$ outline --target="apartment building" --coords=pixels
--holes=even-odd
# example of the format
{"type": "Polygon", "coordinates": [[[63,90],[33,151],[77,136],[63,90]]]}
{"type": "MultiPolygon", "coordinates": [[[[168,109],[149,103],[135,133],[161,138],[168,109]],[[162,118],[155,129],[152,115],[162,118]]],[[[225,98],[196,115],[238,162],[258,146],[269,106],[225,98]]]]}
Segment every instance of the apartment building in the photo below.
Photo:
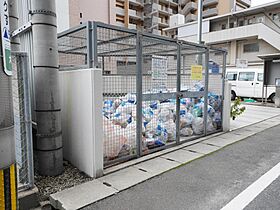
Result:
{"type": "MultiPolygon", "coordinates": [[[[170,17],[176,14],[181,14],[184,16],[181,20],[180,24],[197,20],[197,14],[198,0],[60,0],[56,2],[58,17],[58,31],[60,32],[64,30],[90,20],[99,21],[132,29],[142,30],[148,32],[160,35],[168,35],[164,29],[170,27],[170,17]]],[[[203,17],[207,18],[212,16],[224,14],[234,10],[238,10],[247,8],[251,5],[251,0],[203,0],[203,17]]]]}
{"type": "MultiPolygon", "coordinates": [[[[228,51],[227,62],[228,67],[238,67],[241,61],[247,63],[249,68],[252,66],[264,69],[263,68],[264,62],[258,57],[262,55],[280,53],[280,3],[278,1],[255,7],[218,16],[209,18],[203,20],[203,32],[202,37],[203,41],[212,46],[219,48],[223,48],[228,51]]],[[[197,38],[197,21],[179,26],[171,27],[165,30],[170,34],[177,34],[178,39],[189,41],[196,42],[197,38]]],[[[211,58],[215,60],[215,56],[211,58]]]]}

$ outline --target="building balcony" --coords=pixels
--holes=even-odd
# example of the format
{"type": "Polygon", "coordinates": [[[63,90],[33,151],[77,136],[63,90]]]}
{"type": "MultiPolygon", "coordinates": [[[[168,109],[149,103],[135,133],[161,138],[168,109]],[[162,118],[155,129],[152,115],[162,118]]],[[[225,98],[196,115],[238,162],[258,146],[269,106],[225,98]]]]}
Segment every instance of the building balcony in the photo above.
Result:
{"type": "Polygon", "coordinates": [[[143,12],[138,11],[134,10],[131,10],[130,8],[128,15],[129,13],[129,18],[136,20],[143,20],[144,19],[143,12]]]}
{"type": "Polygon", "coordinates": [[[124,16],[125,14],[125,13],[124,9],[117,7],[115,9],[116,15],[124,16]]]}
{"type": "Polygon", "coordinates": [[[160,5],[158,5],[158,9],[159,13],[166,16],[170,16],[172,13],[172,9],[170,8],[164,7],[160,5]]]}
{"type": "Polygon", "coordinates": [[[192,11],[197,10],[197,5],[198,7],[197,3],[193,2],[188,2],[190,3],[187,3],[184,7],[181,12],[183,15],[186,15],[192,11]]]}
{"type": "Polygon", "coordinates": [[[192,22],[192,21],[196,21],[197,19],[197,15],[193,14],[188,14],[190,15],[185,16],[185,23],[192,22]]]}
{"type": "Polygon", "coordinates": [[[144,0],[129,0],[129,4],[134,6],[143,7],[144,3],[144,0]]]}
{"type": "Polygon", "coordinates": [[[160,20],[159,24],[158,22],[159,27],[164,28],[170,27],[169,26],[169,22],[165,20],[160,20]]]}
{"type": "Polygon", "coordinates": [[[169,0],[170,6],[175,7],[179,6],[178,5],[178,0],[169,0]]]}
{"type": "Polygon", "coordinates": [[[135,24],[130,24],[129,23],[128,28],[131,29],[137,30],[137,25],[135,24]]]}
{"type": "Polygon", "coordinates": [[[203,18],[206,18],[218,15],[218,9],[216,8],[213,8],[205,10],[203,12],[203,18]]]}
{"type": "Polygon", "coordinates": [[[178,0],[159,0],[159,4],[160,3],[168,5],[173,6],[173,7],[178,6],[178,0]]]}
{"type": "Polygon", "coordinates": [[[179,0],[181,6],[184,6],[192,0],[179,0]]]}
{"type": "Polygon", "coordinates": [[[154,17],[156,16],[152,17],[152,25],[156,25],[161,22],[161,19],[158,17],[154,17]]]}
{"type": "Polygon", "coordinates": [[[252,6],[251,5],[251,0],[235,0],[238,2],[248,7],[252,6]]]}
{"type": "MultiPolygon", "coordinates": [[[[240,40],[253,39],[251,38],[263,40],[278,50],[280,50],[280,43],[279,41],[280,37],[280,33],[275,30],[274,30],[263,23],[257,23],[255,24],[242,26],[216,31],[205,33],[202,34],[202,40],[206,42],[204,43],[211,44],[217,44],[222,43],[229,42],[233,40],[240,40]]],[[[179,38],[190,42],[195,42],[197,39],[197,35],[185,36],[184,34],[186,33],[181,33],[178,30],[179,38]]],[[[184,29],[180,29],[180,30],[187,31],[190,26],[186,26],[184,29]]]]}
{"type": "Polygon", "coordinates": [[[219,2],[219,0],[204,0],[203,3],[203,7],[209,7],[207,6],[217,5],[219,2]]]}
{"type": "Polygon", "coordinates": [[[161,30],[153,29],[152,33],[157,35],[161,35],[161,30]]]}
{"type": "Polygon", "coordinates": [[[116,20],[115,25],[121,27],[125,27],[124,23],[122,22],[117,21],[116,20]]]}

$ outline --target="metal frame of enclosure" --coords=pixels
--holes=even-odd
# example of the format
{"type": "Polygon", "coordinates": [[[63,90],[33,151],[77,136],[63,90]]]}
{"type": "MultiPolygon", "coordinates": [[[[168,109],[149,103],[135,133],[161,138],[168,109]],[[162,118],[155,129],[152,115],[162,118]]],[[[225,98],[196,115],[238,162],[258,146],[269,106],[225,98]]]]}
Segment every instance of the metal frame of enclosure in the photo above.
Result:
{"type": "Polygon", "coordinates": [[[17,172],[18,188],[19,191],[32,188],[34,185],[33,152],[32,134],[31,103],[31,95],[30,91],[31,87],[31,82],[28,76],[29,65],[28,64],[28,57],[27,53],[23,52],[12,52],[12,64],[14,73],[13,74],[13,101],[14,115],[15,129],[16,151],[17,172]]]}
{"type": "Polygon", "coordinates": [[[151,34],[96,22],[89,22],[66,31],[58,35],[58,45],[60,70],[95,68],[101,68],[103,72],[103,88],[104,108],[103,113],[104,119],[103,123],[104,135],[104,162],[106,167],[129,159],[138,157],[188,141],[217,132],[222,131],[222,120],[224,93],[224,80],[226,64],[226,51],[219,49],[213,49],[206,46],[151,34]],[[197,80],[193,80],[192,69],[199,64],[202,68],[202,77],[197,80]],[[192,116],[188,114],[193,112],[196,107],[195,117],[196,129],[187,122],[192,116]],[[166,133],[162,134],[158,129],[165,129],[166,133]],[[164,143],[159,140],[165,138],[164,143]],[[219,121],[214,123],[214,118],[219,121]],[[206,101],[208,105],[204,105],[206,101]]]}

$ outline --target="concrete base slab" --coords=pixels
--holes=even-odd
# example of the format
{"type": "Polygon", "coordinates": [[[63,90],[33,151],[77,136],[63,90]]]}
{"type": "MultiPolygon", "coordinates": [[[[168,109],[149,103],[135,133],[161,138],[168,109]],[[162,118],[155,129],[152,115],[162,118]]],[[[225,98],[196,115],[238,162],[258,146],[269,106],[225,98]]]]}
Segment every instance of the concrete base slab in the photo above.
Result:
{"type": "Polygon", "coordinates": [[[220,136],[219,138],[230,140],[233,140],[238,141],[243,139],[246,138],[247,135],[244,135],[234,131],[225,135],[220,136]]]}
{"type": "Polygon", "coordinates": [[[205,144],[200,143],[184,148],[183,149],[185,150],[192,151],[203,154],[208,154],[217,150],[221,148],[220,147],[207,145],[205,144]]]}
{"type": "Polygon", "coordinates": [[[147,172],[142,171],[139,169],[135,167],[129,167],[124,169],[108,175],[100,178],[98,180],[103,183],[109,184],[112,187],[119,191],[126,189],[146,180],[152,177],[153,177],[153,175],[147,172]]]}
{"type": "Polygon", "coordinates": [[[68,189],[51,195],[50,197],[50,201],[52,206],[57,209],[70,210],[78,209],[97,201],[112,195],[118,192],[117,190],[107,186],[100,182],[96,180],[94,180],[68,189]]]}
{"type": "Polygon", "coordinates": [[[202,142],[202,143],[207,144],[215,145],[216,146],[220,147],[224,147],[238,141],[239,140],[233,139],[235,138],[229,139],[220,138],[216,137],[217,138],[213,138],[202,142]]]}
{"type": "Polygon", "coordinates": [[[152,159],[148,161],[138,164],[133,167],[135,167],[139,169],[141,169],[146,171],[154,176],[161,174],[169,170],[179,166],[180,164],[180,163],[173,161],[171,161],[161,157],[157,157],[159,158],[152,159]]]}
{"type": "MultiPolygon", "coordinates": [[[[183,150],[180,150],[170,153],[163,155],[162,158],[164,158],[168,159],[173,160],[180,163],[186,163],[198,158],[204,155],[200,153],[196,153],[192,152],[182,149],[183,150]]],[[[188,146],[187,148],[189,148],[188,146]]]]}

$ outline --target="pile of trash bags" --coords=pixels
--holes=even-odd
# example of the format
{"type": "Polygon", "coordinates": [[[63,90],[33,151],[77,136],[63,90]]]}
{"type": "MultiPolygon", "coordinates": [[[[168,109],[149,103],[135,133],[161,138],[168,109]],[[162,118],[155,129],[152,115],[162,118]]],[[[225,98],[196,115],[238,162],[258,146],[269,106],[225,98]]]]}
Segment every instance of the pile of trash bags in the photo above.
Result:
{"type": "MultiPolygon", "coordinates": [[[[136,150],[136,94],[127,94],[126,96],[114,99],[115,100],[105,100],[103,106],[104,152],[104,156],[108,159],[113,159],[122,155],[135,154],[136,150]]],[[[171,100],[157,101],[147,101],[142,103],[142,147],[146,150],[166,145],[168,142],[172,142],[176,140],[176,100],[170,99],[171,100]]],[[[204,97],[200,98],[184,98],[180,99],[180,120],[179,127],[181,136],[187,137],[195,135],[202,135],[204,132],[204,97]]],[[[207,129],[209,133],[221,128],[221,121],[222,103],[221,96],[209,93],[208,98],[207,129]]],[[[204,88],[200,85],[196,84],[192,90],[203,91],[204,88]]]]}

